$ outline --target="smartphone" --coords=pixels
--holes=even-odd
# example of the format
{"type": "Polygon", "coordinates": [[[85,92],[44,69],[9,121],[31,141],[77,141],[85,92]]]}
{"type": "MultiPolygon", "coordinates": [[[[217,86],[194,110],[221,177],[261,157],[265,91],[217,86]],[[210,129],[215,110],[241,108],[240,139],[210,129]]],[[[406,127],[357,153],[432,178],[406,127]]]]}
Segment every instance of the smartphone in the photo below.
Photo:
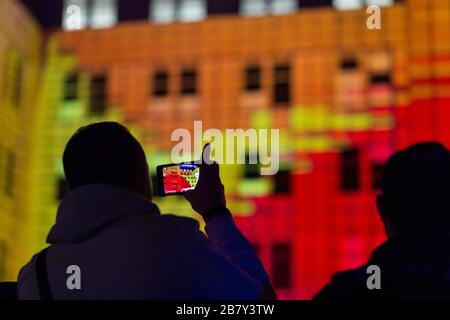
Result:
{"type": "Polygon", "coordinates": [[[190,190],[194,190],[199,180],[200,174],[200,165],[193,163],[183,163],[179,164],[168,164],[157,166],[156,170],[157,172],[158,192],[161,197],[182,194],[190,190]]]}

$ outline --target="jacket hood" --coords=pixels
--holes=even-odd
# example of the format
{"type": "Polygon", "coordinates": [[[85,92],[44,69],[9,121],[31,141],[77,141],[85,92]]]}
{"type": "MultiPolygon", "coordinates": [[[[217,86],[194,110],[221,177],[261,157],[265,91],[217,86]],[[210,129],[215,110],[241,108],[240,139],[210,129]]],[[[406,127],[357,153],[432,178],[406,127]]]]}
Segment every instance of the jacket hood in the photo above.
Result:
{"type": "Polygon", "coordinates": [[[56,220],[47,237],[47,242],[51,244],[58,243],[75,243],[80,242],[89,238],[101,229],[117,221],[132,215],[141,214],[146,214],[161,215],[158,207],[145,197],[133,191],[118,186],[102,184],[92,184],[79,187],[71,191],[62,201],[58,209],[56,220]]]}

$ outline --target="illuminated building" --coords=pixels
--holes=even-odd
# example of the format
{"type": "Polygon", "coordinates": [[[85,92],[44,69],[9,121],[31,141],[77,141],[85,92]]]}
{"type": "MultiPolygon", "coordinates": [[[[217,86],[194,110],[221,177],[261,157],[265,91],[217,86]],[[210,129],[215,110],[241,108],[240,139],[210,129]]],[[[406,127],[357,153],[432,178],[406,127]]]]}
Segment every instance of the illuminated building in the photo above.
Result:
{"type": "Polygon", "coordinates": [[[34,240],[29,235],[35,231],[28,229],[27,220],[33,204],[33,199],[29,197],[29,191],[33,188],[30,167],[30,145],[34,128],[33,121],[35,115],[34,104],[41,59],[41,39],[40,28],[27,11],[10,0],[0,1],[0,147],[0,279],[14,279],[17,274],[17,269],[24,261],[23,253],[27,251],[28,243],[34,240]]]}
{"type": "MultiPolygon", "coordinates": [[[[194,22],[173,22],[174,17],[182,17],[182,4],[157,19],[170,23],[120,22],[111,28],[54,32],[49,39],[34,111],[32,142],[30,146],[30,189],[27,195],[33,204],[28,211],[27,226],[32,232],[22,258],[23,263],[44,244],[45,235],[53,221],[58,203],[65,190],[60,158],[67,139],[81,125],[106,119],[120,121],[128,126],[144,145],[152,170],[159,164],[170,163],[171,133],[176,128],[192,129],[194,120],[202,120],[204,128],[280,128],[281,170],[274,177],[259,177],[257,166],[224,165],[221,170],[230,207],[243,231],[253,243],[270,274],[281,298],[309,298],[328,281],[333,272],[358,265],[366,261],[371,250],[385,238],[374,205],[384,161],[394,151],[421,140],[436,140],[450,145],[450,89],[450,3],[442,0],[412,0],[382,8],[382,30],[369,30],[366,26],[367,13],[363,10],[337,11],[331,7],[309,8],[286,14],[267,15],[266,10],[283,10],[273,5],[266,7],[246,7],[245,16],[221,15],[194,22]]],[[[182,198],[155,199],[163,211],[192,215],[192,211],[182,198]]],[[[197,9],[194,20],[200,20],[204,12],[197,9]]]]}

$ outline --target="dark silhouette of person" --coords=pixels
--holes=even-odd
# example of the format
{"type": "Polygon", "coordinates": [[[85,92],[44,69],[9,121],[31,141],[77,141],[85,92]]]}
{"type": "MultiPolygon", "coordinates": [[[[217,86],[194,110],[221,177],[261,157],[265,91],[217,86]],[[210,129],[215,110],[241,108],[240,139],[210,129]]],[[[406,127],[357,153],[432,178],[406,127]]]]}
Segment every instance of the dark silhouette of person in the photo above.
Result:
{"type": "Polygon", "coordinates": [[[388,239],[374,251],[368,263],[360,268],[339,273],[334,276],[330,284],[323,288],[316,296],[316,300],[339,299],[402,299],[406,300],[427,299],[450,299],[450,152],[443,145],[431,142],[416,144],[391,156],[386,163],[382,181],[382,192],[377,198],[377,207],[385,228],[388,239]],[[379,276],[378,290],[374,285],[376,272],[379,276]],[[367,269],[372,265],[379,266],[379,272],[367,269]]]}
{"type": "MultiPolygon", "coordinates": [[[[146,157],[141,145],[124,126],[113,122],[103,122],[82,127],[72,136],[65,149],[63,157],[64,172],[70,191],[60,203],[55,223],[47,237],[49,248],[34,256],[30,262],[21,269],[18,279],[18,299],[258,299],[262,298],[277,299],[268,276],[251,245],[237,228],[227,207],[218,164],[203,161],[200,167],[201,174],[196,189],[185,194],[193,209],[201,215],[206,222],[205,233],[200,231],[198,222],[193,219],[162,214],[152,200],[152,189],[146,157]]],[[[209,148],[207,144],[203,152],[203,160],[209,160],[209,148]]]]}
{"type": "Polygon", "coordinates": [[[14,301],[12,300],[17,300],[17,284],[14,282],[0,282],[0,301],[9,300],[14,301]]]}

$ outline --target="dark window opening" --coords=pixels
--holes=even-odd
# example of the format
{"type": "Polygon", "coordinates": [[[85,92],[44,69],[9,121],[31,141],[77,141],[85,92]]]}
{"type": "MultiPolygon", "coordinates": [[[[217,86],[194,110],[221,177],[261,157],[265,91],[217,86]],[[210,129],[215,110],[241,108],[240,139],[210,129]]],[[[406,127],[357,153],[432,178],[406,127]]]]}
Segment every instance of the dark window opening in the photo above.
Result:
{"type": "Polygon", "coordinates": [[[182,76],[181,93],[184,95],[193,95],[197,93],[197,72],[194,70],[187,70],[183,71],[182,76]]]}
{"type": "Polygon", "coordinates": [[[254,243],[252,244],[255,255],[259,257],[260,255],[261,248],[259,244],[258,243],[254,243]]]}
{"type": "Polygon", "coordinates": [[[245,74],[245,89],[248,91],[257,91],[261,89],[261,71],[259,67],[260,66],[251,66],[246,69],[245,74]]]}
{"type": "Polygon", "coordinates": [[[370,81],[371,84],[390,84],[391,82],[391,75],[389,74],[375,74],[371,76],[370,81]]]}
{"type": "Polygon", "coordinates": [[[360,189],[360,177],[359,154],[359,150],[355,149],[349,149],[342,152],[341,157],[341,188],[345,191],[354,191],[360,189]]]}
{"type": "Polygon", "coordinates": [[[274,72],[274,103],[277,104],[289,105],[291,100],[290,83],[290,65],[280,65],[275,67],[274,72]]]}
{"type": "Polygon", "coordinates": [[[291,171],[286,169],[280,169],[274,176],[274,192],[277,194],[283,194],[290,193],[291,189],[291,171]]]}
{"type": "Polygon", "coordinates": [[[14,185],[15,163],[16,162],[15,155],[10,149],[9,151],[7,151],[5,167],[6,172],[5,173],[5,178],[4,193],[9,196],[12,196],[13,194],[14,185]]]}
{"type": "Polygon", "coordinates": [[[22,87],[23,75],[23,67],[22,62],[23,61],[20,60],[16,61],[16,62],[14,74],[14,83],[12,97],[13,101],[12,102],[14,106],[19,106],[21,102],[22,87]]]}
{"type": "Polygon", "coordinates": [[[4,240],[0,240],[0,280],[2,280],[5,276],[5,270],[6,260],[7,250],[6,241],[4,240]]]}
{"type": "Polygon", "coordinates": [[[61,177],[62,178],[58,178],[57,183],[57,200],[62,200],[69,191],[68,185],[66,179],[61,177]]]}
{"type": "Polygon", "coordinates": [[[381,189],[382,184],[382,180],[384,169],[384,165],[382,164],[373,164],[372,167],[372,188],[378,190],[376,189],[381,189]]]}
{"type": "Polygon", "coordinates": [[[340,66],[342,70],[353,70],[358,68],[358,63],[356,59],[352,57],[346,57],[342,59],[341,64],[340,66]]]}
{"type": "Polygon", "coordinates": [[[245,162],[244,177],[247,179],[255,179],[260,177],[260,167],[259,158],[257,155],[255,156],[256,160],[256,163],[250,163],[250,155],[247,153],[245,156],[245,162]]]}
{"type": "Polygon", "coordinates": [[[90,106],[89,110],[91,114],[103,114],[106,108],[106,78],[103,74],[92,78],[91,83],[91,87],[90,106]]]}
{"type": "Polygon", "coordinates": [[[162,97],[167,95],[168,93],[168,83],[169,77],[167,72],[163,71],[158,71],[160,72],[155,73],[153,80],[153,95],[157,97],[162,97]]]}
{"type": "Polygon", "coordinates": [[[273,280],[273,284],[275,288],[291,288],[291,247],[289,243],[278,243],[273,245],[272,252],[272,262],[273,280]]]}
{"type": "Polygon", "coordinates": [[[1,83],[0,94],[6,98],[4,99],[9,99],[9,90],[8,92],[9,86],[9,77],[10,59],[10,53],[8,53],[5,55],[3,67],[4,73],[3,80],[1,83]]]}
{"type": "Polygon", "coordinates": [[[139,20],[144,21],[148,19],[148,14],[150,7],[150,1],[142,0],[134,1],[131,7],[129,2],[123,1],[117,1],[118,8],[117,12],[118,16],[118,21],[122,22],[127,21],[139,20]]]}
{"type": "Polygon", "coordinates": [[[208,10],[208,15],[213,15],[232,14],[239,14],[239,4],[240,0],[229,0],[225,1],[209,0],[207,4],[208,10]]]}
{"type": "Polygon", "coordinates": [[[78,97],[78,84],[79,78],[78,74],[71,74],[65,79],[64,92],[64,99],[65,101],[69,101],[76,100],[78,97]]]}

